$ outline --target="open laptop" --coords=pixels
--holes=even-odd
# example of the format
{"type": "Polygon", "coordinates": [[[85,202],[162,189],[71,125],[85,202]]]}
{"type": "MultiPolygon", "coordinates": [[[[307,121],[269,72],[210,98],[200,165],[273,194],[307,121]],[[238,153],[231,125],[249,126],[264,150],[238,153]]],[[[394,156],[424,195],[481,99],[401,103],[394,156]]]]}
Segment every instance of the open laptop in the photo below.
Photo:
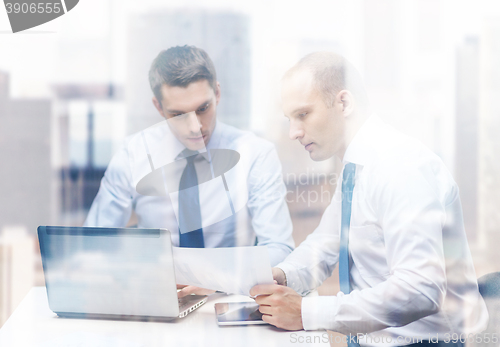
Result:
{"type": "Polygon", "coordinates": [[[49,306],[58,316],[76,318],[167,319],[182,318],[206,302],[208,297],[191,295],[178,300],[175,276],[170,232],[165,229],[143,229],[39,226],[38,233],[49,306]]]}

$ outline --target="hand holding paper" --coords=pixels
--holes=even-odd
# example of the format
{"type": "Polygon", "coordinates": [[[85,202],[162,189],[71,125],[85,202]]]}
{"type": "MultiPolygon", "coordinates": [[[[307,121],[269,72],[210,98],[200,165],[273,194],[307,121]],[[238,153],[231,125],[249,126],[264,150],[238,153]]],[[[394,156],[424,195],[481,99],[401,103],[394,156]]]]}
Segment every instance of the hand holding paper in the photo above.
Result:
{"type": "Polygon", "coordinates": [[[254,285],[261,284],[274,284],[267,247],[263,246],[254,246],[252,247],[210,248],[182,248],[174,247],[173,249],[176,279],[178,284],[190,285],[202,288],[217,290],[229,293],[248,295],[250,290],[254,285]]]}

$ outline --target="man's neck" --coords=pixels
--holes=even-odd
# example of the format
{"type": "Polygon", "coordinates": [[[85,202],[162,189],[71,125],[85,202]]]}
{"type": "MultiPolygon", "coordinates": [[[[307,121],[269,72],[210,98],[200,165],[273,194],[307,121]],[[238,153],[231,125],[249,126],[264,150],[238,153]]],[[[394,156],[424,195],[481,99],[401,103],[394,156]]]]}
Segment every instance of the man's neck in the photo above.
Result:
{"type": "Polygon", "coordinates": [[[342,162],[344,157],[347,149],[356,135],[367,119],[369,117],[364,113],[357,113],[359,114],[354,114],[346,120],[344,137],[344,141],[342,146],[337,155],[342,162]]]}

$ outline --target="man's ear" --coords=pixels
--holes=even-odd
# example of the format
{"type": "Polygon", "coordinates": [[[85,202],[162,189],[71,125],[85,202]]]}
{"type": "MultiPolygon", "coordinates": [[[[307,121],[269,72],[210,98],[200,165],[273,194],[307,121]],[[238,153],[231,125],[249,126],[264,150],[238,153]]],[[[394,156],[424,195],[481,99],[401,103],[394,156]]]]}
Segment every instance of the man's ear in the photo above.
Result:
{"type": "Polygon", "coordinates": [[[216,97],[216,105],[218,105],[220,100],[221,92],[220,84],[221,83],[217,82],[215,93],[216,97]]]}
{"type": "Polygon", "coordinates": [[[346,90],[341,90],[337,95],[337,102],[341,103],[342,110],[344,117],[348,117],[353,114],[355,106],[355,102],[354,97],[350,91],[346,90]]]}
{"type": "Polygon", "coordinates": [[[152,101],[155,107],[160,114],[163,118],[166,118],[163,111],[162,107],[161,102],[159,102],[155,96],[153,96],[152,101]]]}

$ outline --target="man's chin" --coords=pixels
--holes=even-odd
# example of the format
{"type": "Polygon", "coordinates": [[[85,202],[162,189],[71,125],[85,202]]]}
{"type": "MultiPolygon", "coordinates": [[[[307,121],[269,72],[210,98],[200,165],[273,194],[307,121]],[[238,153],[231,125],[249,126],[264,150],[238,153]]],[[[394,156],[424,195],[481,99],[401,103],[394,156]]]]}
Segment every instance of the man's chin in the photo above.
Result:
{"type": "Polygon", "coordinates": [[[323,159],[317,158],[311,153],[310,154],[310,158],[314,161],[320,161],[323,159]]]}
{"type": "Polygon", "coordinates": [[[325,153],[320,153],[317,151],[312,151],[308,154],[310,154],[310,158],[314,161],[323,161],[328,159],[332,157],[334,155],[329,155],[325,153]]]}
{"type": "Polygon", "coordinates": [[[206,147],[204,143],[203,142],[200,144],[196,144],[196,145],[191,143],[187,144],[184,144],[186,148],[192,151],[201,151],[205,149],[206,147]]]}
{"type": "Polygon", "coordinates": [[[209,141],[205,139],[209,137],[207,136],[202,140],[193,142],[188,140],[183,141],[184,146],[190,150],[193,151],[202,151],[205,149],[208,142],[209,141]]]}

